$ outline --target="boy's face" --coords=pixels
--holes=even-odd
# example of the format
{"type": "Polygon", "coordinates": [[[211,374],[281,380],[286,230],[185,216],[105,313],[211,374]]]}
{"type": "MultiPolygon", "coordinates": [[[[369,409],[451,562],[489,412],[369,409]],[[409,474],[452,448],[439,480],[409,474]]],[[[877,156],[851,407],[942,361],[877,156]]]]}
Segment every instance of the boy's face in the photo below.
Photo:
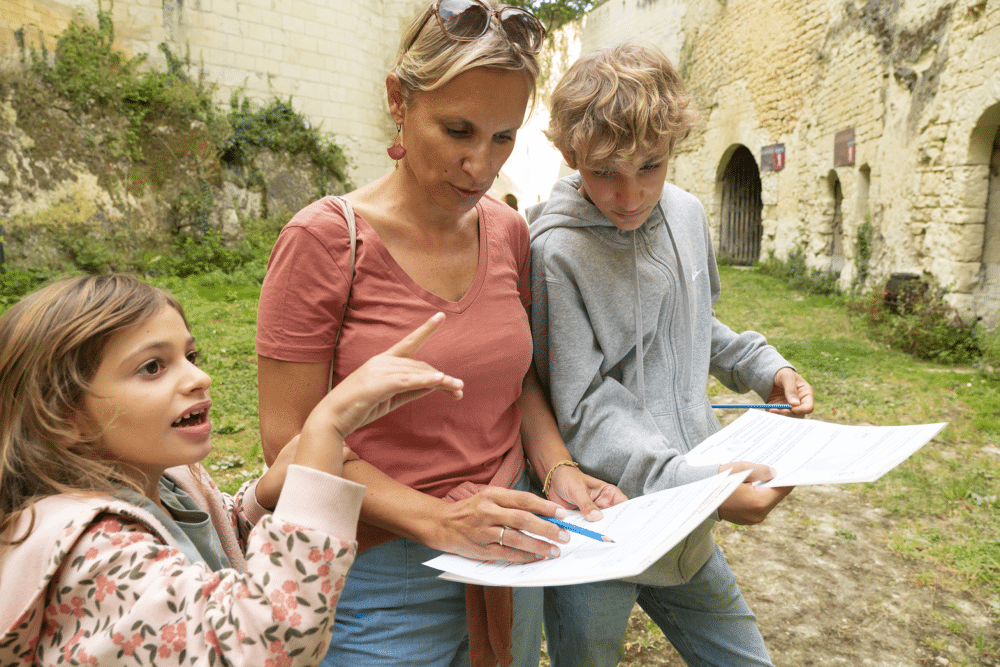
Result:
{"type": "Polygon", "coordinates": [[[607,161],[598,163],[574,165],[571,157],[564,155],[568,165],[579,170],[581,178],[580,192],[589,201],[599,208],[603,215],[619,229],[629,231],[636,229],[645,222],[660,198],[664,184],[669,155],[655,156],[641,155],[627,163],[607,161]]]}

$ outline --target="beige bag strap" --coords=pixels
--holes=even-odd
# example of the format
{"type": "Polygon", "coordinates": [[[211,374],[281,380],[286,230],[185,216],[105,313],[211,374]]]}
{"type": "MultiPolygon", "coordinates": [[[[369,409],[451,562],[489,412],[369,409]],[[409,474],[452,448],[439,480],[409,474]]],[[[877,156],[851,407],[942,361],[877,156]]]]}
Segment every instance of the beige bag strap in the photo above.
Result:
{"type": "Polygon", "coordinates": [[[351,291],[355,274],[355,268],[357,237],[355,216],[353,208],[348,200],[343,197],[335,197],[340,204],[349,229],[350,239],[350,256],[351,276],[349,284],[348,291],[340,326],[337,333],[335,344],[334,359],[331,359],[328,377],[328,392],[333,388],[334,370],[335,365],[336,351],[344,321],[348,309],[351,291]]]}

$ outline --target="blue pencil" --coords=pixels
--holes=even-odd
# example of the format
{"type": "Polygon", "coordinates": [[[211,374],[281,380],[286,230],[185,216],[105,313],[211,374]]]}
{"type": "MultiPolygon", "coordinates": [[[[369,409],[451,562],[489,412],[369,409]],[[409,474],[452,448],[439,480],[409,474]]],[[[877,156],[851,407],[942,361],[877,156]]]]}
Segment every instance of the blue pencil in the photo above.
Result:
{"type": "Polygon", "coordinates": [[[791,404],[711,404],[711,408],[731,408],[754,409],[791,409],[791,404]]]}
{"type": "Polygon", "coordinates": [[[614,543],[614,540],[601,534],[548,516],[536,515],[545,520],[569,531],[600,541],[608,543],[614,543]]]}

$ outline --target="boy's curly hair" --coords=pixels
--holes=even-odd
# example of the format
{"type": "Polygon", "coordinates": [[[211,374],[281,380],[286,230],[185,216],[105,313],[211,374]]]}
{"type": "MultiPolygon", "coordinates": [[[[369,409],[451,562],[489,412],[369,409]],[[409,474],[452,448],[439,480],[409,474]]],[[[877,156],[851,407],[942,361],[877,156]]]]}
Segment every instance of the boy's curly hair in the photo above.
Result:
{"type": "Polygon", "coordinates": [[[573,161],[572,167],[608,162],[631,162],[640,155],[669,157],[677,140],[683,139],[696,124],[698,119],[679,75],[664,54],[656,46],[634,43],[599,49],[578,59],[557,84],[550,101],[550,124],[545,134],[563,154],[573,161]]]}

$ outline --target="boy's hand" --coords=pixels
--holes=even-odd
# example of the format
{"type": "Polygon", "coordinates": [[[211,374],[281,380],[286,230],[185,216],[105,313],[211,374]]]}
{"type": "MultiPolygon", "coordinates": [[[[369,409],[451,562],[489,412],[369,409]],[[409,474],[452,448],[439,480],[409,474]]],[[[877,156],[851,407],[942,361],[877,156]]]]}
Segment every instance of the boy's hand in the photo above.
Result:
{"type": "Polygon", "coordinates": [[[750,469],[751,473],[737,489],[717,508],[721,519],[740,525],[752,525],[762,522],[773,508],[792,491],[794,487],[762,487],[753,485],[758,481],[764,482],[773,478],[775,473],[771,466],[748,462],[738,462],[721,465],[718,472],[728,471],[737,472],[750,469]]]}
{"type": "Polygon", "coordinates": [[[800,418],[814,410],[813,388],[795,370],[789,367],[784,367],[775,374],[773,387],[767,399],[767,403],[787,403],[792,406],[791,410],[769,410],[772,412],[800,418]]]}
{"type": "Polygon", "coordinates": [[[597,521],[604,517],[600,510],[623,502],[628,499],[616,486],[585,474],[575,467],[569,466],[560,466],[553,473],[549,496],[550,500],[568,509],[578,509],[588,521],[597,521]]]}

